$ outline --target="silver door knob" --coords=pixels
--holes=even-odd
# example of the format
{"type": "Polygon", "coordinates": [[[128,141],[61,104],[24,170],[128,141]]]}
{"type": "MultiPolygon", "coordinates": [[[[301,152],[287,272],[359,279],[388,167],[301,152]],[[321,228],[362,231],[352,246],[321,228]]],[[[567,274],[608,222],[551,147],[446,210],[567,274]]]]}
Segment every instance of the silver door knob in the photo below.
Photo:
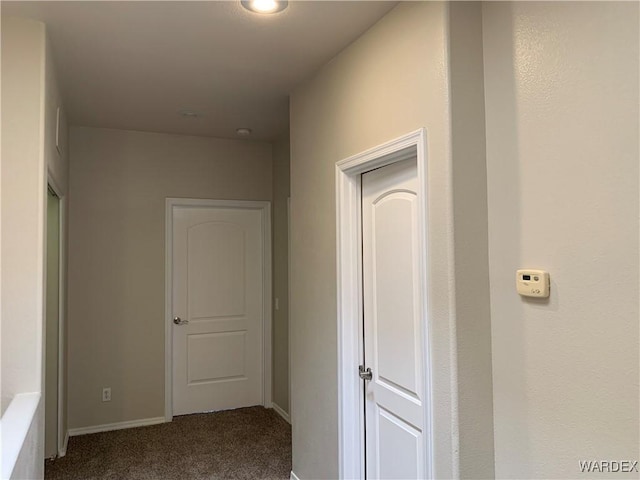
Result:
{"type": "Polygon", "coordinates": [[[367,368],[365,369],[363,365],[359,365],[359,374],[360,378],[364,380],[371,381],[372,379],[372,372],[371,368],[367,368]]]}
{"type": "Polygon", "coordinates": [[[180,317],[176,316],[173,319],[173,323],[177,325],[184,325],[189,323],[188,320],[182,320],[180,317]]]}

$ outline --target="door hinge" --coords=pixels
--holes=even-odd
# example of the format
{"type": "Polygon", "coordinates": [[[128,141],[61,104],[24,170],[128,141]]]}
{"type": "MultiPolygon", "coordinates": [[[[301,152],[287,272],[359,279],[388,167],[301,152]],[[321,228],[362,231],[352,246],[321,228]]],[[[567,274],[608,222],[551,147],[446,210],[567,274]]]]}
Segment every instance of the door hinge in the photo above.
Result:
{"type": "Polygon", "coordinates": [[[372,372],[371,368],[366,368],[362,365],[359,365],[359,375],[361,379],[369,381],[372,380],[372,372]]]}

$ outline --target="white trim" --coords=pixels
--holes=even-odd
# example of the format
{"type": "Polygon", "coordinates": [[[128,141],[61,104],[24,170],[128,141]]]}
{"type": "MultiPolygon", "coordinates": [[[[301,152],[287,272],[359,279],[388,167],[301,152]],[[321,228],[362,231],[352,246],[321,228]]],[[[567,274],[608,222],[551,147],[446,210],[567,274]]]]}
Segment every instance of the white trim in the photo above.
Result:
{"type": "Polygon", "coordinates": [[[348,178],[338,164],[336,168],[337,242],[337,271],[338,347],[338,433],[339,479],[364,478],[364,403],[363,390],[355,378],[357,367],[363,358],[362,331],[362,303],[358,300],[362,298],[361,281],[361,263],[358,259],[362,257],[361,252],[360,210],[358,200],[361,196],[359,174],[348,178]]]}
{"type": "Polygon", "coordinates": [[[172,298],[172,243],[173,220],[172,212],[174,206],[219,207],[256,210],[261,212],[262,216],[263,238],[263,371],[263,404],[265,408],[271,408],[272,404],[272,273],[271,230],[271,201],[222,200],[179,198],[166,198],[165,203],[165,412],[164,421],[169,422],[173,420],[172,379],[172,319],[173,315],[172,298]]]}
{"type": "Polygon", "coordinates": [[[287,423],[291,424],[290,415],[284,411],[281,407],[274,402],[272,402],[272,406],[273,410],[281,416],[287,423]]]}
{"type": "Polygon", "coordinates": [[[64,396],[66,376],[64,360],[66,355],[65,331],[66,319],[66,239],[65,231],[66,225],[66,207],[67,201],[65,196],[59,196],[59,283],[58,288],[59,294],[58,305],[59,309],[58,318],[58,419],[57,424],[58,434],[57,438],[58,446],[58,456],[64,456],[62,446],[66,450],[65,442],[68,435],[64,428],[63,423],[64,410],[66,398],[64,396]]]}
{"type": "Polygon", "coordinates": [[[58,454],[60,458],[65,456],[66,455],[69,439],[70,436],[68,431],[67,431],[64,438],[63,442],[59,450],[59,454],[58,454]]]}
{"type": "MultiPolygon", "coordinates": [[[[262,202],[251,202],[245,201],[241,204],[246,208],[250,205],[256,205],[252,208],[260,209],[259,205],[262,205],[263,235],[264,242],[263,247],[263,351],[263,399],[265,408],[271,408],[272,404],[272,380],[273,382],[272,371],[273,364],[272,311],[272,246],[271,211],[271,202],[266,201],[262,202]]],[[[234,201],[236,205],[240,203],[239,201],[234,201]]]]}
{"type": "MultiPolygon", "coordinates": [[[[44,397],[46,382],[46,301],[46,252],[47,230],[47,193],[49,172],[45,150],[46,134],[46,105],[47,97],[46,92],[40,96],[39,120],[38,167],[38,176],[39,190],[38,195],[40,220],[37,225],[38,233],[38,248],[36,255],[37,284],[39,288],[39,295],[36,302],[36,307],[39,311],[38,316],[39,321],[36,330],[36,377],[39,381],[40,391],[42,395],[42,408],[46,409],[44,397]]],[[[40,86],[46,85],[46,40],[41,45],[40,86]]],[[[53,186],[59,190],[58,185],[53,186]]]]}
{"type": "Polygon", "coordinates": [[[66,152],[63,151],[63,146],[61,142],[60,136],[61,132],[61,124],[62,110],[62,106],[58,106],[56,112],[56,116],[55,139],[55,144],[57,152],[59,156],[64,156],[66,152]]]}
{"type": "Polygon", "coordinates": [[[291,470],[290,479],[291,480],[300,480],[298,476],[292,471],[291,470]]]}
{"type": "MultiPolygon", "coordinates": [[[[63,190],[57,182],[52,172],[48,167],[47,172],[47,188],[50,188],[54,192],[58,199],[58,224],[59,229],[58,236],[58,270],[58,337],[57,400],[57,420],[56,451],[60,457],[64,456],[66,452],[66,446],[65,442],[68,437],[68,432],[64,431],[62,424],[65,400],[64,395],[64,383],[65,379],[64,362],[66,345],[64,332],[66,316],[66,215],[66,207],[67,201],[66,196],[63,190]]],[[[46,313],[45,315],[45,335],[46,333],[46,313]]],[[[44,385],[46,390],[46,377],[44,385]]],[[[45,390],[45,399],[47,393],[45,390]]]]}
{"type": "Polygon", "coordinates": [[[172,278],[173,274],[172,270],[172,249],[173,245],[172,236],[172,223],[173,225],[172,210],[173,204],[166,198],[165,207],[165,409],[164,413],[166,422],[171,422],[173,418],[172,385],[172,328],[169,320],[172,315],[172,278]]]}
{"type": "Polygon", "coordinates": [[[60,200],[65,196],[64,192],[56,180],[52,170],[47,169],[47,188],[51,187],[51,189],[60,200]]]}
{"type": "Polygon", "coordinates": [[[79,436],[89,434],[104,432],[119,430],[147,426],[165,423],[165,417],[154,417],[152,418],[127,421],[93,426],[70,429],[68,433],[68,437],[79,436]]]}
{"type": "Polygon", "coordinates": [[[292,279],[291,270],[291,207],[291,199],[290,195],[287,199],[287,221],[288,225],[287,240],[287,267],[288,271],[287,278],[287,289],[288,287],[287,298],[288,302],[287,313],[288,336],[287,340],[288,352],[288,373],[287,377],[288,383],[289,421],[291,425],[291,418],[293,415],[292,398],[291,385],[292,364],[291,345],[291,277],[292,279]]]}
{"type": "MultiPolygon", "coordinates": [[[[364,478],[365,469],[364,460],[364,396],[357,369],[363,357],[362,292],[361,192],[361,175],[368,171],[413,157],[417,158],[420,205],[418,214],[420,227],[420,252],[427,252],[428,221],[426,200],[427,196],[427,173],[426,130],[422,128],[411,133],[338,162],[336,166],[337,249],[338,383],[338,427],[339,479],[364,478]]],[[[427,396],[425,400],[425,424],[426,470],[428,478],[433,478],[432,412],[429,322],[425,322],[423,342],[425,354],[423,361],[427,396]]],[[[421,285],[425,300],[421,312],[422,318],[428,319],[428,253],[421,258],[421,285]]]]}

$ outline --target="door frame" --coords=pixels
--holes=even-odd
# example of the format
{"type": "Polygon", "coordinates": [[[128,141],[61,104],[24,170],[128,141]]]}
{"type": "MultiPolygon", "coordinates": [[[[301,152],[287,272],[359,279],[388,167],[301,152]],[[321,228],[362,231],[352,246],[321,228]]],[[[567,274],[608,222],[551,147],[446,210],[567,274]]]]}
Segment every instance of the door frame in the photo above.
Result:
{"type": "Polygon", "coordinates": [[[336,166],[337,250],[337,308],[338,330],[338,423],[339,479],[364,478],[365,470],[365,420],[364,415],[365,399],[361,381],[358,375],[358,367],[363,361],[363,349],[362,261],[361,174],[375,169],[415,157],[417,161],[419,205],[418,210],[418,221],[421,257],[419,267],[423,300],[420,314],[425,320],[422,337],[424,351],[423,366],[425,374],[425,441],[428,478],[433,478],[433,435],[430,345],[430,316],[428,293],[429,289],[427,240],[428,230],[427,187],[427,153],[426,130],[422,128],[408,134],[338,162],[336,166]]]}
{"type": "Polygon", "coordinates": [[[165,422],[171,422],[173,418],[173,331],[172,327],[173,305],[173,291],[172,287],[173,273],[172,263],[173,247],[173,207],[218,207],[243,210],[253,210],[261,212],[263,241],[263,384],[263,405],[267,408],[272,408],[272,318],[271,307],[272,303],[271,228],[271,201],[220,200],[183,198],[166,198],[165,203],[165,416],[165,422]]]}
{"type": "MultiPolygon", "coordinates": [[[[58,457],[65,457],[69,433],[63,429],[63,421],[65,404],[64,387],[66,379],[64,365],[65,353],[66,304],[66,209],[67,198],[64,191],[55,179],[52,173],[48,168],[46,189],[51,189],[58,199],[58,225],[59,231],[58,260],[59,264],[58,271],[58,353],[57,357],[58,367],[57,389],[56,393],[57,399],[57,408],[56,449],[58,457]]],[[[45,280],[46,278],[46,252],[45,254],[45,280]]],[[[46,280],[45,282],[45,303],[46,301],[46,280]]],[[[44,334],[46,335],[46,314],[44,334]]],[[[45,365],[43,372],[47,369],[45,365]]],[[[42,356],[46,360],[46,355],[42,356]]],[[[47,393],[45,390],[45,399],[47,393]]]]}

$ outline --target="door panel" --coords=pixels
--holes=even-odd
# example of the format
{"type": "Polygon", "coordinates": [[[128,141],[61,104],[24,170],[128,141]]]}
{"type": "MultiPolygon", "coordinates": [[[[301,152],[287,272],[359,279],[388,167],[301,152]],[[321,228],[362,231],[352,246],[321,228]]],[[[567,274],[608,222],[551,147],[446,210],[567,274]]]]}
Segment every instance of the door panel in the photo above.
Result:
{"type": "Polygon", "coordinates": [[[422,461],[421,457],[423,449],[421,432],[398,417],[383,409],[378,408],[377,414],[379,438],[378,478],[383,479],[402,479],[421,478],[418,473],[418,466],[422,461]]]}
{"type": "Polygon", "coordinates": [[[246,355],[246,338],[247,330],[235,332],[212,333],[188,335],[188,386],[199,383],[235,379],[241,379],[246,380],[244,359],[246,355]]]}
{"type": "Polygon", "coordinates": [[[373,332],[376,349],[375,367],[380,381],[384,381],[415,396],[419,388],[416,367],[417,347],[414,343],[418,326],[414,306],[414,289],[415,280],[412,275],[407,275],[415,270],[412,263],[415,258],[415,239],[404,232],[411,232],[413,227],[412,222],[416,215],[416,193],[399,190],[392,190],[380,198],[373,201],[371,207],[372,236],[371,241],[373,267],[371,271],[373,276],[371,285],[373,306],[371,313],[375,326],[373,332]]]}
{"type": "Polygon", "coordinates": [[[235,224],[218,222],[208,222],[189,227],[187,234],[188,240],[188,281],[189,315],[190,320],[237,317],[245,315],[245,246],[244,229],[235,224]],[[222,273],[225,277],[225,281],[217,281],[222,273]]]}
{"type": "Polygon", "coordinates": [[[366,383],[365,402],[366,433],[365,438],[367,478],[404,479],[424,477],[426,471],[424,445],[424,385],[422,333],[424,321],[420,315],[421,288],[419,271],[420,263],[418,220],[417,168],[415,159],[396,163],[362,175],[363,269],[365,365],[373,370],[372,380],[366,383]]]}
{"type": "Polygon", "coordinates": [[[256,210],[222,207],[185,207],[173,208],[173,301],[174,315],[189,323],[173,326],[173,414],[177,415],[263,404],[263,272],[264,266],[262,213],[256,210]]]}

